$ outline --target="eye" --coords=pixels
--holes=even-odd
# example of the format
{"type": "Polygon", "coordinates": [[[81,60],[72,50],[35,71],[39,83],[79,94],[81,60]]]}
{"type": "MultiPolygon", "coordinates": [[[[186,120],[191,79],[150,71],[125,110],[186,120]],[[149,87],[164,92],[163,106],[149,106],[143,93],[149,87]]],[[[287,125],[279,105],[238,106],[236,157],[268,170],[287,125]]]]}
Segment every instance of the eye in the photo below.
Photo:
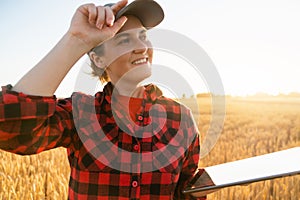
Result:
{"type": "Polygon", "coordinates": [[[127,38],[120,40],[118,43],[118,45],[127,44],[130,42],[129,38],[127,38]]]}
{"type": "Polygon", "coordinates": [[[148,39],[147,34],[146,33],[142,33],[140,36],[140,39],[144,41],[147,41],[148,39]]]}

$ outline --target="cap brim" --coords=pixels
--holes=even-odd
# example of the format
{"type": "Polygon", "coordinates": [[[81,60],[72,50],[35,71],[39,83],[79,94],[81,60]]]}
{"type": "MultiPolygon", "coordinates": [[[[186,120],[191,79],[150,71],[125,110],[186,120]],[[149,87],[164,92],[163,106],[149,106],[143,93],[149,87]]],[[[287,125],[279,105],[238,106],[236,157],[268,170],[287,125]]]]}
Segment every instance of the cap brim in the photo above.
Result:
{"type": "Polygon", "coordinates": [[[140,19],[140,20],[144,27],[148,29],[156,26],[161,23],[161,22],[164,18],[164,14],[163,10],[160,5],[156,2],[152,0],[136,0],[131,3],[119,11],[116,16],[116,20],[122,16],[127,15],[132,15],[140,19]]]}

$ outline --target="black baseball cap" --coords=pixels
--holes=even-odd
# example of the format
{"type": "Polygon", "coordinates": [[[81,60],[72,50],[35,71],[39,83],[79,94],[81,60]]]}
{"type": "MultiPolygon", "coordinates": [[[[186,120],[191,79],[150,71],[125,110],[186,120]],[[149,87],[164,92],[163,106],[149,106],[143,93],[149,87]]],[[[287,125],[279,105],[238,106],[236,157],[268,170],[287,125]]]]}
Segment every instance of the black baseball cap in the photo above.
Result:
{"type": "MultiPolygon", "coordinates": [[[[121,16],[132,15],[138,18],[141,22],[144,27],[148,29],[156,26],[161,23],[161,22],[164,18],[164,14],[163,10],[160,5],[156,2],[152,0],[135,0],[120,10],[115,16],[116,20],[120,18],[121,16]]],[[[106,6],[110,6],[114,5],[114,3],[110,3],[105,5],[106,6]]]]}

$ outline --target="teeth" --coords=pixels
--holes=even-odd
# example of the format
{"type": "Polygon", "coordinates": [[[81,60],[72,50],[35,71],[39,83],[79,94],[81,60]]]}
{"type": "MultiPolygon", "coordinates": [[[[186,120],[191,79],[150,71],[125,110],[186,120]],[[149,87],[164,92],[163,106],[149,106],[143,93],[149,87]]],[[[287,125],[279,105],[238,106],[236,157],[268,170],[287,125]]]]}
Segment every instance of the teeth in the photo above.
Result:
{"type": "Polygon", "coordinates": [[[147,58],[142,58],[144,59],[140,59],[133,62],[133,64],[139,64],[146,63],[147,62],[147,58]]]}

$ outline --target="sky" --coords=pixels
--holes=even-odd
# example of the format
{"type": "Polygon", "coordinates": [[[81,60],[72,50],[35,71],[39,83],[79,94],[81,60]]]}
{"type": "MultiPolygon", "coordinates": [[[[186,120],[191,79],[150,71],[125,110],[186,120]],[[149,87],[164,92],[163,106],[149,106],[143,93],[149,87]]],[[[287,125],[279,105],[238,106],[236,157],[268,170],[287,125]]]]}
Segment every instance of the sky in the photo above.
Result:
{"type": "MultiPolygon", "coordinates": [[[[275,95],[281,93],[300,92],[300,29],[299,25],[300,13],[300,1],[296,0],[192,0],[185,1],[181,0],[157,0],[163,8],[165,13],[165,20],[156,28],[170,30],[183,35],[197,44],[203,49],[214,64],[222,82],[226,94],[235,95],[249,95],[262,92],[275,95]]],[[[13,85],[43,57],[59,40],[67,30],[72,16],[78,6],[85,3],[94,3],[99,6],[111,1],[81,0],[1,0],[0,5],[0,82],[1,86],[9,84],[13,85]]],[[[203,78],[189,69],[181,58],[175,55],[168,55],[164,52],[156,52],[155,57],[156,64],[168,65],[177,69],[192,86],[195,93],[209,92],[209,87],[203,78]]],[[[69,96],[74,88],[77,75],[86,59],[84,56],[72,69],[56,91],[56,96],[69,96]]]]}

